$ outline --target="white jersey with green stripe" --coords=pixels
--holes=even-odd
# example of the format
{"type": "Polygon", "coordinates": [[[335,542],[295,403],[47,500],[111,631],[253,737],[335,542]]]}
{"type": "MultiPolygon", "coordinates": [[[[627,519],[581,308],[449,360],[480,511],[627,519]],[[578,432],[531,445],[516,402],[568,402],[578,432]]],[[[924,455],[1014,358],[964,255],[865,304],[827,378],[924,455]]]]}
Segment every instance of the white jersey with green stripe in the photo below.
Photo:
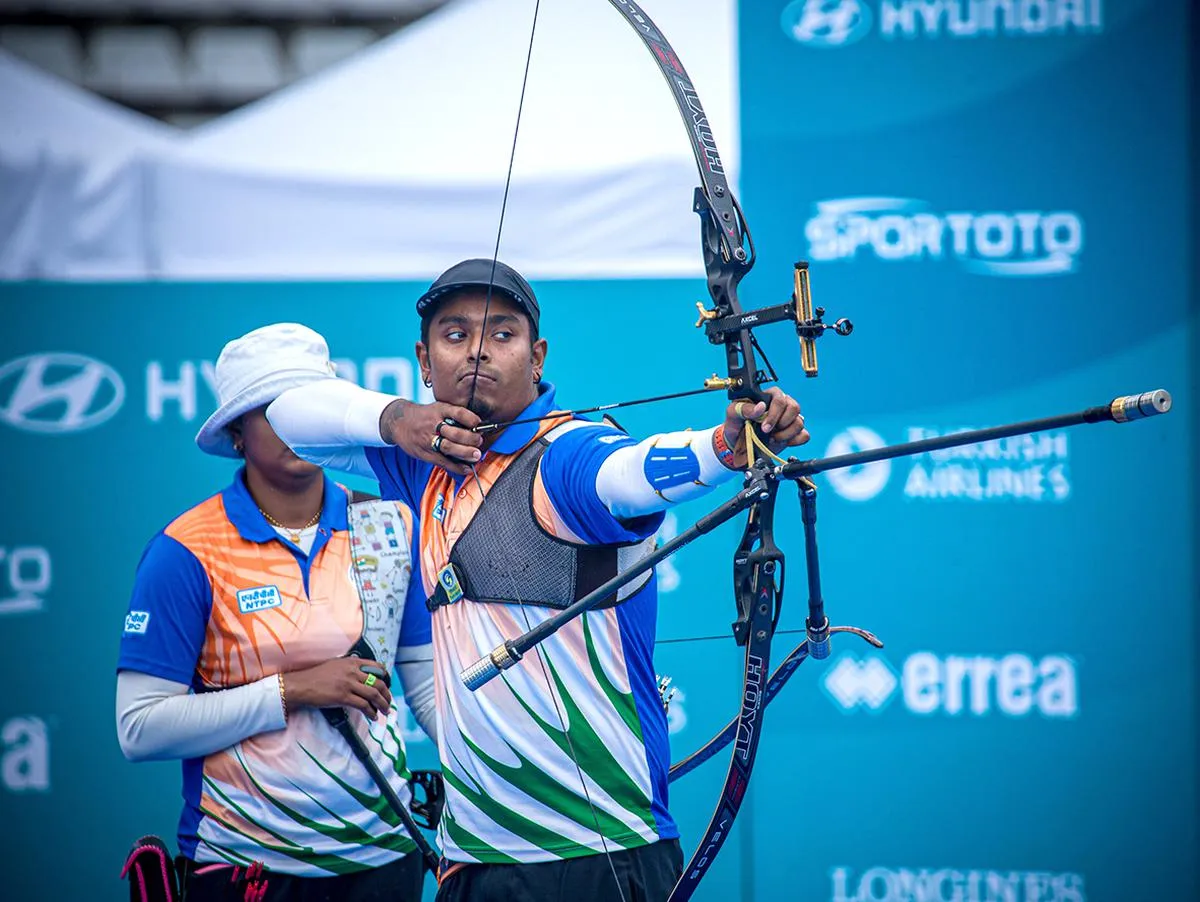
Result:
{"type": "Polygon", "coordinates": [[[455,662],[438,673],[441,723],[455,722],[456,728],[443,731],[441,754],[449,801],[440,832],[444,856],[454,861],[535,862],[640,846],[676,834],[661,789],[665,782],[650,767],[643,718],[656,712],[639,705],[619,653],[622,608],[593,612],[564,628],[516,665],[474,693],[464,687],[456,674],[502,636],[523,633],[527,611],[530,627],[554,613],[543,609],[515,609],[511,606],[462,604],[437,612],[435,625],[455,618],[474,621],[473,629],[460,622],[435,631],[443,660],[455,662]],[[477,642],[485,634],[496,638],[477,642]]]}
{"type": "MultiPolygon", "coordinates": [[[[666,720],[652,663],[657,604],[656,582],[652,578],[618,606],[593,611],[569,623],[477,692],[465,688],[458,674],[507,638],[518,636],[554,614],[554,609],[521,604],[477,603],[466,597],[438,608],[432,616],[440,755],[448,800],[439,835],[444,857],[452,861],[501,863],[549,861],[637,847],[679,835],[667,808],[668,749],[666,720]]],[[[576,543],[607,544],[638,542],[655,533],[660,517],[618,522],[595,498],[594,473],[613,450],[632,440],[606,427],[565,430],[544,453],[533,487],[532,508],[539,526],[554,537],[576,543]]],[[[440,468],[428,473],[420,501],[421,574],[427,591],[432,591],[453,547],[500,476],[535,435],[559,425],[551,421],[511,448],[497,442],[471,475],[459,480],[440,468]]]]}

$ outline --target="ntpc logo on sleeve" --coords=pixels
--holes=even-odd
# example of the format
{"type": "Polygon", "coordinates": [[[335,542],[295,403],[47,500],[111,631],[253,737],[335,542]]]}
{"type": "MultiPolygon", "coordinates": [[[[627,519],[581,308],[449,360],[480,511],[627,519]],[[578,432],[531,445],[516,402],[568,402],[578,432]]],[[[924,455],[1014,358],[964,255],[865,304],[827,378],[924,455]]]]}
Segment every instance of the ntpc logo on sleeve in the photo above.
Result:
{"type": "Polygon", "coordinates": [[[124,634],[129,635],[141,635],[147,632],[150,617],[150,613],[145,611],[131,611],[127,615],[125,619],[124,634]]]}
{"type": "Polygon", "coordinates": [[[283,602],[280,592],[275,585],[246,588],[237,592],[237,600],[239,609],[242,614],[251,614],[267,609],[281,606],[283,602]]]}

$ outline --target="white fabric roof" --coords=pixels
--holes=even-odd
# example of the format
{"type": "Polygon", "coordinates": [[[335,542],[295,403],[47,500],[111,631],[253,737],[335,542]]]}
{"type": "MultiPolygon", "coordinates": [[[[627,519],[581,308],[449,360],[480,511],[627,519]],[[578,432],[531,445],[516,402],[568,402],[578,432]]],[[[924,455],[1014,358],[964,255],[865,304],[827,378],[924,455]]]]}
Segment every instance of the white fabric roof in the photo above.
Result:
{"type": "Polygon", "coordinates": [[[88,165],[114,165],[142,151],[168,147],[180,133],[178,129],[123,107],[47,73],[0,49],[0,151],[8,159],[51,156],[57,159],[79,161],[88,165]]]}
{"type": "MultiPolygon", "coordinates": [[[[163,273],[169,277],[431,277],[460,258],[493,254],[534,6],[509,0],[460,0],[345,62],[192,133],[183,155],[164,168],[155,194],[163,208],[160,248],[163,273]]],[[[541,3],[499,256],[532,277],[692,276],[701,272],[697,219],[690,206],[697,175],[683,120],[652,56],[620,14],[602,1],[555,0],[541,3]]],[[[736,172],[736,0],[651,0],[644,5],[690,70],[731,175],[736,172]]]]}
{"type": "MultiPolygon", "coordinates": [[[[0,272],[0,278],[430,278],[461,258],[493,254],[529,40],[533,0],[460,0],[337,65],[192,132],[182,132],[129,112],[0,54],[0,272]]],[[[702,275],[698,220],[690,205],[698,178],[684,122],[651,54],[618,11],[602,0],[542,0],[499,255],[531,278],[702,275]]],[[[734,185],[737,168],[736,0],[647,0],[643,5],[689,68],[734,185]]]]}
{"type": "MultiPolygon", "coordinates": [[[[535,4],[526,0],[459,0],[333,68],[192,132],[188,144],[205,159],[283,174],[424,183],[493,184],[504,178],[508,165],[535,4]]],[[[515,177],[572,176],[656,160],[689,160],[688,141],[681,118],[653,58],[623,17],[604,0],[547,0],[540,5],[514,170],[515,177]]],[[[735,0],[649,0],[643,4],[683,60],[708,113],[725,162],[733,168],[737,159],[734,60],[736,17],[735,0]]]]}
{"type": "Polygon", "coordinates": [[[0,50],[0,203],[0,278],[140,278],[147,272],[148,231],[145,216],[145,169],[141,161],[145,154],[169,150],[179,130],[117,105],[44,72],[0,50]]]}

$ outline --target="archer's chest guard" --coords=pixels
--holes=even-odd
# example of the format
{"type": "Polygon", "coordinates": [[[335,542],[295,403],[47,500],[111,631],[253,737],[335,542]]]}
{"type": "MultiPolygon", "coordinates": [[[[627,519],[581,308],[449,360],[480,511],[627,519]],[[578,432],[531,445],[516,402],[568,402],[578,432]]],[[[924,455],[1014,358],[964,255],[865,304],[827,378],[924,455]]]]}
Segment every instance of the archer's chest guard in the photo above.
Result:
{"type": "MultiPolygon", "coordinates": [[[[533,489],[539,463],[550,442],[545,435],[528,445],[497,479],[486,499],[452,548],[448,565],[438,574],[438,586],[427,602],[430,611],[463,598],[482,603],[525,604],[561,609],[583,597],[654,549],[654,536],[638,542],[607,545],[581,545],[550,535],[538,522],[533,507],[533,489]]],[[[599,604],[599,608],[613,607],[640,590],[651,579],[649,574],[618,590],[599,604]]]]}

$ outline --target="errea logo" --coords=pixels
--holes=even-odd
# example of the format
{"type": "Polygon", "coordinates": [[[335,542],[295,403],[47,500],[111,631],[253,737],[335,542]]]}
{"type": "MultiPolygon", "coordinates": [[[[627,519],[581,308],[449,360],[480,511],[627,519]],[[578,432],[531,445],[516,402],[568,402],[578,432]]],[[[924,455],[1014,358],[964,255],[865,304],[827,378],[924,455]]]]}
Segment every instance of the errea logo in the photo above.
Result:
{"type": "Polygon", "coordinates": [[[48,732],[46,722],[40,718],[29,716],[9,719],[0,725],[0,784],[8,791],[17,793],[50,791],[51,786],[48,732]]]}
{"type": "Polygon", "coordinates": [[[833,702],[850,714],[862,707],[876,713],[893,701],[898,689],[906,710],[917,715],[984,716],[997,712],[1014,718],[1036,714],[1049,719],[1071,718],[1078,713],[1077,674],[1074,659],[1064,655],[1047,655],[1039,660],[1018,652],[998,657],[979,655],[949,655],[942,657],[926,650],[909,655],[897,673],[885,656],[873,653],[862,658],[846,652],[834,660],[822,679],[823,688],[833,702]]]}
{"type": "Polygon", "coordinates": [[[823,682],[824,689],[835,702],[848,711],[853,711],[861,705],[873,711],[882,708],[890,701],[898,682],[894,672],[882,656],[871,656],[862,662],[851,654],[843,654],[826,673],[823,682]]]}
{"type": "Polygon", "coordinates": [[[282,606],[281,594],[275,585],[253,587],[237,591],[237,600],[239,609],[242,614],[251,614],[267,609],[282,606]]]}

